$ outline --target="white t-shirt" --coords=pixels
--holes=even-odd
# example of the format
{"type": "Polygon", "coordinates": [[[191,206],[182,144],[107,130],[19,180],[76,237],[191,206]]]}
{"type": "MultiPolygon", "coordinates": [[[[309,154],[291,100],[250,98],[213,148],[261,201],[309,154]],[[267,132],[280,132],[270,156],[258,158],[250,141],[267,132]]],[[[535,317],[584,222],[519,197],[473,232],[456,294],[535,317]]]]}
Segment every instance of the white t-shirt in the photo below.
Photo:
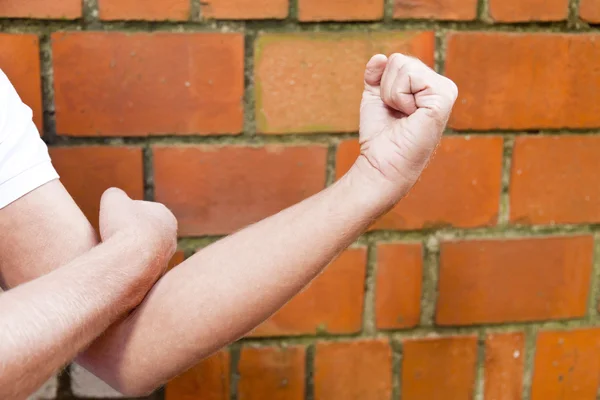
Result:
{"type": "Polygon", "coordinates": [[[47,147],[41,138],[32,118],[32,110],[22,102],[15,89],[5,74],[0,69],[0,209],[4,207],[37,188],[50,181],[59,178],[51,163],[47,147]]]}

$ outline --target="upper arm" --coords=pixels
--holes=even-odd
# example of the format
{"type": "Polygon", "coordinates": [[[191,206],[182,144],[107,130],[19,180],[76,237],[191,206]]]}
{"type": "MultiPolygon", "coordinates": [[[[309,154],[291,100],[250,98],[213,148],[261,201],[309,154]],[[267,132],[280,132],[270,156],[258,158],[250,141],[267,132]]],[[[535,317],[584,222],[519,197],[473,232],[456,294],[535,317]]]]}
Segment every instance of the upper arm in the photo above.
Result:
{"type": "Polygon", "coordinates": [[[0,70],[0,286],[10,288],[33,279],[67,263],[88,250],[96,244],[96,236],[89,222],[60,182],[49,158],[47,147],[41,139],[32,119],[31,111],[20,99],[5,75],[0,70]]]}

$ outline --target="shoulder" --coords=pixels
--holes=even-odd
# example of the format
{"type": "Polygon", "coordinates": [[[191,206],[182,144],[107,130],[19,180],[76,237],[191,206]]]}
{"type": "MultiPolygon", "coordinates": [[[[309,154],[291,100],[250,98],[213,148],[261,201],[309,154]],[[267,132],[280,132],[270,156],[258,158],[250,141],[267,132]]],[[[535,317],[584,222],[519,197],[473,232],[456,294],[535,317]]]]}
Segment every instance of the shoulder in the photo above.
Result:
{"type": "Polygon", "coordinates": [[[22,130],[22,127],[30,122],[32,118],[32,112],[30,108],[23,103],[15,88],[5,73],[0,68],[0,143],[8,137],[11,132],[18,132],[22,130]]]}

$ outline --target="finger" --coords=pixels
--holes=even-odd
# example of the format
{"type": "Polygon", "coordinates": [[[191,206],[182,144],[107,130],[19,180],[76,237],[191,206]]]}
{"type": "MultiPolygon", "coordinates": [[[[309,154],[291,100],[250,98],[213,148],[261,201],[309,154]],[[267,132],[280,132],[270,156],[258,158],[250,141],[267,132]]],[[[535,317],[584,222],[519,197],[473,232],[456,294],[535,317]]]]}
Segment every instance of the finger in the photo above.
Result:
{"type": "Polygon", "coordinates": [[[412,115],[418,108],[415,96],[412,87],[413,84],[410,71],[406,63],[398,72],[395,80],[391,86],[390,90],[390,94],[387,101],[384,100],[385,104],[394,109],[408,116],[412,115]]]}
{"type": "Polygon", "coordinates": [[[379,86],[388,61],[387,57],[382,54],[377,54],[372,57],[369,61],[366,66],[364,77],[365,85],[372,87],[379,86]]]}
{"type": "Polygon", "coordinates": [[[131,201],[128,195],[121,189],[112,187],[108,189],[102,194],[101,199],[101,207],[107,207],[112,208],[113,205],[123,204],[124,201],[131,201]]]}
{"type": "Polygon", "coordinates": [[[397,73],[399,68],[398,64],[399,62],[399,58],[403,58],[403,54],[395,53],[389,57],[388,62],[383,73],[380,86],[380,96],[386,103],[386,100],[390,101],[390,97],[391,93],[390,89],[392,85],[396,78],[397,73]]]}

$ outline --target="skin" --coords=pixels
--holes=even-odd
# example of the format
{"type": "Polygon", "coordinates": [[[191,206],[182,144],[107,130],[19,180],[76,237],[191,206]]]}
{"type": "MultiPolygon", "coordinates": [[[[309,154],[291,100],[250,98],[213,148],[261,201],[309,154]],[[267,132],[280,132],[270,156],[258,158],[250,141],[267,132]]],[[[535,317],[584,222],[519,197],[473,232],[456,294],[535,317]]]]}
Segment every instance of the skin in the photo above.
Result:
{"type": "Polygon", "coordinates": [[[11,238],[0,237],[1,272],[6,288],[21,285],[0,297],[0,310],[7,310],[13,317],[9,323],[0,318],[0,360],[14,360],[0,365],[0,389],[0,397],[22,398],[47,379],[50,374],[83,349],[77,361],[116,389],[129,396],[145,395],[222,347],[239,338],[269,317],[304,287],[375,220],[396,204],[412,187],[438,144],[457,95],[456,86],[417,60],[395,53],[390,58],[378,54],[367,63],[360,121],[361,153],[351,170],[332,186],[294,206],[211,245],[196,254],[155,282],[173,249],[172,217],[165,209],[147,210],[148,203],[131,201],[120,192],[111,191],[103,197],[100,223],[102,244],[87,252],[95,244],[91,228],[58,182],[46,185],[0,212],[0,230],[10,229],[11,238]],[[140,306],[106,330],[118,315],[124,315],[141,301],[140,306]],[[17,300],[4,300],[8,295],[19,296],[20,312],[13,311],[17,300]],[[48,209],[35,206],[44,199],[47,207],[50,194],[54,200],[48,209]],[[143,300],[133,294],[141,288],[149,291],[143,300]],[[135,240],[137,235],[154,235],[150,240],[135,240]],[[147,215],[152,215],[155,226],[146,225],[147,215]],[[53,186],[56,193],[40,193],[53,186]],[[31,212],[38,216],[27,224],[31,212]],[[65,354],[65,342],[73,349],[65,354]]]}

